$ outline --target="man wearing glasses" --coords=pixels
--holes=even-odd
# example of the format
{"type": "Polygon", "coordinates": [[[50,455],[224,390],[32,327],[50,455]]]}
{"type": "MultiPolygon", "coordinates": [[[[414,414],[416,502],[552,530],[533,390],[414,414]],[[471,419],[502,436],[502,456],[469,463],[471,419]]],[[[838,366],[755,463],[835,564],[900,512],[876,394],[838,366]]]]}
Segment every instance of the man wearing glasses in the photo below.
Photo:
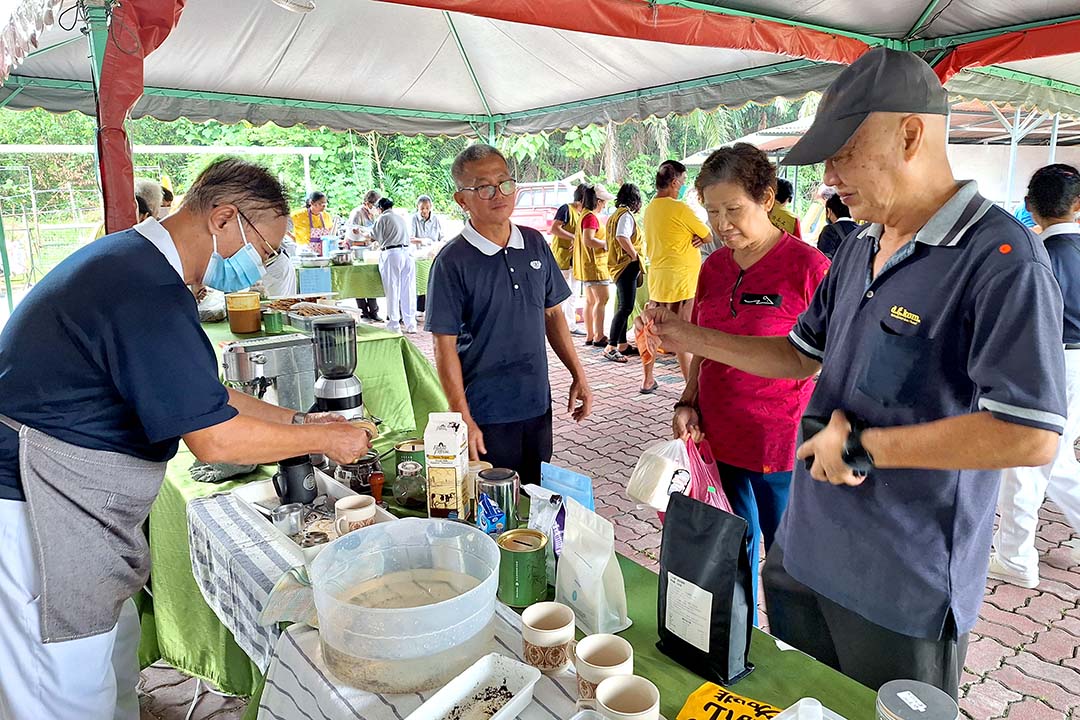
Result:
{"type": "Polygon", "coordinates": [[[212,163],[193,184],[180,208],[160,223],[152,218],[83,247],[47,274],[16,309],[0,336],[0,615],[4,619],[0,655],[0,718],[138,718],[138,617],[131,599],[149,575],[149,555],[142,527],[181,437],[197,459],[210,463],[257,464],[318,452],[345,464],[367,453],[370,436],[347,423],[309,424],[338,418],[308,417],[223,387],[213,348],[199,325],[195,301],[187,286],[202,283],[223,291],[241,290],[259,280],[278,249],[265,238],[283,238],[287,206],[281,185],[265,168],[229,157],[212,163]]]}
{"type": "Polygon", "coordinates": [[[552,452],[552,412],[545,337],[572,377],[566,410],[578,423],[590,414],[592,396],[559,304],[571,294],[544,237],[536,230],[511,224],[517,189],[504,156],[490,145],[474,144],[458,155],[450,169],[457,189],[454,197],[469,218],[461,234],[451,240],[435,260],[429,278],[426,329],[434,334],[436,366],[452,412],[460,412],[468,425],[471,457],[516,470],[524,483],[539,483],[541,463],[550,460],[552,452]]]}

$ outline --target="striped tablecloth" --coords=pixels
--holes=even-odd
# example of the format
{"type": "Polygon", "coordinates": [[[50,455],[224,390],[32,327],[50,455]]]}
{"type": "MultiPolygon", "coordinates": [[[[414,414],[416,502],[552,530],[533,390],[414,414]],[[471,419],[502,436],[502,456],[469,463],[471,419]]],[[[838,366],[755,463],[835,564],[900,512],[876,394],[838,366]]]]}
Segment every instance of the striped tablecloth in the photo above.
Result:
{"type": "Polygon", "coordinates": [[[264,674],[269,666],[275,645],[281,632],[277,623],[261,624],[260,616],[275,585],[291,568],[304,565],[304,558],[298,547],[274,532],[251,506],[227,493],[192,500],[188,506],[189,543],[193,575],[203,597],[224,625],[232,632],[237,644],[264,674]]]}
{"type": "MultiPolygon", "coordinates": [[[[298,623],[282,633],[266,677],[258,715],[259,720],[404,720],[436,691],[403,695],[377,695],[349,687],[337,681],[328,671],[322,659],[317,630],[298,623]]],[[[533,702],[518,716],[523,720],[566,720],[576,713],[577,686],[574,671],[570,669],[557,676],[542,676],[534,688],[533,702]]],[[[495,635],[490,651],[521,660],[522,642],[520,619],[517,614],[502,604],[497,604],[495,635]]]]}

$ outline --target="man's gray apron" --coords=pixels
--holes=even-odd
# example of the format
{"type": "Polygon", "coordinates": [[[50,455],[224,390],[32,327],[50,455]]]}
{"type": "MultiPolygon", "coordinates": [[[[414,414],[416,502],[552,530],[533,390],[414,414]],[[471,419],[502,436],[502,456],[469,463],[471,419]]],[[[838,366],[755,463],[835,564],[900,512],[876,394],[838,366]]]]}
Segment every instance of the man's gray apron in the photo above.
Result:
{"type": "Polygon", "coordinates": [[[148,544],[142,528],[164,478],[166,463],[152,462],[117,453],[83,448],[65,443],[0,414],[0,421],[19,433],[19,460],[22,483],[27,502],[36,558],[41,579],[41,636],[44,643],[67,641],[108,632],[116,625],[122,604],[141,589],[149,576],[150,562],[148,544]]]}

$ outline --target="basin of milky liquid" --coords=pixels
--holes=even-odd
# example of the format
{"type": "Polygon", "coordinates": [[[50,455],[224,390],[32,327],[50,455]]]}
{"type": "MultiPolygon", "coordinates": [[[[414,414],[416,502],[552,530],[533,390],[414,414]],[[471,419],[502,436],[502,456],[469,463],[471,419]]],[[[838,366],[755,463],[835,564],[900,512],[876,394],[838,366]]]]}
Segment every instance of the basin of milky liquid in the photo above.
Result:
{"type": "MultiPolygon", "coordinates": [[[[334,630],[346,626],[347,622],[325,624],[320,634],[323,656],[328,668],[337,678],[352,686],[378,693],[420,692],[442,686],[487,652],[493,633],[493,619],[486,617],[487,628],[472,627],[454,631],[464,641],[437,653],[425,652],[418,644],[400,648],[412,657],[396,659],[370,658],[352,654],[341,646],[341,635],[334,630]],[[325,638],[328,632],[338,641],[329,644],[325,638]]],[[[363,613],[364,609],[404,609],[421,607],[453,599],[477,587],[481,581],[467,574],[440,569],[413,569],[395,572],[362,582],[345,594],[347,606],[343,611],[350,614],[363,613]]],[[[399,621],[402,627],[393,627],[394,619],[390,616],[383,631],[393,635],[408,636],[412,630],[406,621],[399,621]]],[[[462,610],[469,612],[473,608],[459,608],[445,618],[448,628],[462,621],[462,610]]],[[[408,637],[393,642],[409,644],[408,637]]]]}

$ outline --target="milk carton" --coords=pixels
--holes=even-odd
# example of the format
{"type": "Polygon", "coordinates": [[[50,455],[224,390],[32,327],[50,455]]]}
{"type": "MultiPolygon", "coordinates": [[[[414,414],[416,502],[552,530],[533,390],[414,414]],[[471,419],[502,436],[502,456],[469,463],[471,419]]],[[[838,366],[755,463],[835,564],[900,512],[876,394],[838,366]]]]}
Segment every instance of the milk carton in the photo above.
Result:
{"type": "Polygon", "coordinates": [[[470,491],[467,482],[469,467],[469,449],[466,424],[459,412],[430,413],[424,436],[424,445],[426,458],[429,517],[467,520],[471,503],[470,491]]]}

